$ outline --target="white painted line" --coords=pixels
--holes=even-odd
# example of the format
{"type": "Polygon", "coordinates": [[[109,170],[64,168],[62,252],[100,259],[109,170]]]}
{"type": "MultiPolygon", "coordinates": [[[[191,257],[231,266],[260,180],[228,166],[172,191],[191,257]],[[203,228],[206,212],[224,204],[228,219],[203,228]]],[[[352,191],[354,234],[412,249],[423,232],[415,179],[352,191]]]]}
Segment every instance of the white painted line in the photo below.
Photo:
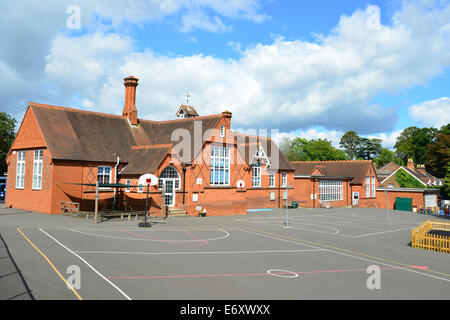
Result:
{"type": "MultiPolygon", "coordinates": [[[[224,233],[225,233],[225,235],[221,237],[211,238],[207,238],[200,240],[199,239],[193,240],[181,240],[159,239],[150,239],[140,238],[124,237],[104,235],[88,232],[81,231],[73,229],[69,229],[70,231],[97,237],[109,238],[113,239],[128,240],[138,241],[157,242],[183,243],[195,243],[209,241],[221,240],[229,237],[230,235],[227,231],[220,229],[207,229],[210,230],[220,231],[224,233]]],[[[184,229],[176,229],[178,230],[183,231],[184,229]]],[[[110,231],[112,230],[108,230],[106,231],[110,231]]],[[[192,231],[191,229],[188,230],[192,231]]],[[[121,230],[116,230],[119,231],[121,230]]]]}
{"type": "Polygon", "coordinates": [[[297,278],[299,275],[296,273],[288,270],[276,269],[272,269],[267,271],[268,274],[274,276],[284,278],[297,278]]]}
{"type": "Polygon", "coordinates": [[[206,252],[136,252],[104,251],[74,251],[81,254],[109,254],[130,255],[206,255],[210,254],[214,255],[227,254],[251,254],[274,253],[286,253],[309,252],[314,252],[325,251],[325,249],[305,249],[301,250],[270,250],[248,251],[228,251],[206,252]]]}
{"type": "Polygon", "coordinates": [[[365,237],[373,235],[383,234],[402,231],[408,230],[412,230],[414,228],[402,228],[404,229],[399,229],[386,231],[374,233],[366,234],[355,236],[349,236],[355,238],[365,237]]]}
{"type": "Polygon", "coordinates": [[[93,267],[84,259],[57,240],[52,236],[40,228],[38,229],[45,234],[65,249],[77,257],[82,261],[91,269],[102,278],[112,286],[128,300],[132,300],[129,296],[124,293],[124,292],[108,279],[99,272],[93,267]]]}
{"type": "MultiPolygon", "coordinates": [[[[332,235],[339,235],[339,230],[334,228],[323,226],[312,224],[299,223],[302,224],[309,225],[331,230],[336,232],[328,232],[303,228],[297,227],[292,226],[292,223],[290,223],[288,228],[290,229],[294,229],[307,231],[321,233],[332,235]]],[[[279,226],[282,224],[276,224],[273,222],[253,222],[256,223],[266,225],[275,226],[279,226]]]]}
{"type": "MultiPolygon", "coordinates": [[[[356,259],[390,267],[397,269],[414,273],[441,280],[446,282],[450,282],[450,279],[448,279],[417,271],[402,267],[400,267],[389,264],[375,260],[373,260],[352,255],[328,249],[326,249],[311,245],[307,245],[313,248],[324,249],[325,251],[349,257],[356,259]]],[[[253,232],[247,230],[239,229],[243,231],[264,237],[273,239],[286,242],[295,243],[299,244],[304,246],[305,244],[300,241],[289,240],[273,236],[267,235],[261,233],[253,232]]]]}

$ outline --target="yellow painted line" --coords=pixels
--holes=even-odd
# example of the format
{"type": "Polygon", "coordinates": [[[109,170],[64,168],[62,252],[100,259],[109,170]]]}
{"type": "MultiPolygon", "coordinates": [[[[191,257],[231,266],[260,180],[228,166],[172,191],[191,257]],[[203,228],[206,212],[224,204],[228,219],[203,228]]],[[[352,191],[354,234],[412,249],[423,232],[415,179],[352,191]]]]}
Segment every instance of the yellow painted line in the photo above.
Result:
{"type": "Polygon", "coordinates": [[[79,300],[83,300],[81,296],[78,293],[66,280],[61,274],[58,270],[46,255],[35,245],[34,244],[21,230],[21,228],[17,228],[17,231],[27,240],[29,244],[31,244],[34,249],[44,257],[44,258],[53,269],[58,275],[66,284],[72,291],[76,296],[79,300]]]}
{"type": "MultiPolygon", "coordinates": [[[[295,241],[302,243],[318,246],[341,251],[373,259],[400,265],[410,267],[410,265],[395,261],[368,255],[366,254],[355,251],[340,248],[320,243],[304,240],[293,237],[276,234],[252,228],[241,228],[243,229],[247,229],[264,234],[295,241]]],[[[450,277],[450,274],[445,273],[432,270],[428,268],[426,271],[450,277]]]]}

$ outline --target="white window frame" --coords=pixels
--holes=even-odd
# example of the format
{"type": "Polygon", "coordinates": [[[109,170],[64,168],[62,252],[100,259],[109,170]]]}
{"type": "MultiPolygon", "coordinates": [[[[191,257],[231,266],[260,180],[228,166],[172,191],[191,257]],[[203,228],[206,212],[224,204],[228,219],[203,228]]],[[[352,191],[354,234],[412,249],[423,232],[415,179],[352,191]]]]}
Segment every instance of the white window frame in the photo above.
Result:
{"type": "Polygon", "coordinates": [[[276,199],[276,195],[275,191],[271,191],[269,194],[269,197],[270,201],[275,201],[276,199]]]}
{"type": "Polygon", "coordinates": [[[343,201],[343,181],[341,180],[319,180],[319,199],[326,202],[341,201],[343,201]]]}
{"type": "Polygon", "coordinates": [[[282,187],[287,187],[287,174],[288,173],[284,172],[282,174],[282,182],[281,180],[282,184],[282,187]]]}
{"type": "Polygon", "coordinates": [[[221,126],[220,129],[220,137],[224,138],[225,136],[225,130],[226,132],[225,128],[226,130],[225,126],[221,126]]]}
{"type": "Polygon", "coordinates": [[[144,186],[141,184],[139,184],[138,187],[138,191],[136,192],[140,193],[143,193],[144,191],[144,186]]]}
{"type": "MultiPolygon", "coordinates": [[[[100,179],[99,181],[100,176],[105,176],[103,177],[109,176],[109,180],[105,183],[108,184],[111,184],[112,174],[112,167],[110,166],[98,166],[97,169],[97,180],[101,185],[100,179]],[[100,169],[101,167],[104,171],[105,168],[109,168],[109,174],[101,173],[100,174],[100,169]]],[[[112,189],[108,187],[100,187],[99,189],[107,190],[105,189],[112,189]]],[[[103,181],[102,184],[105,184],[103,181]]]]}
{"type": "Polygon", "coordinates": [[[365,192],[366,190],[366,198],[370,198],[370,177],[366,177],[365,192]]]}
{"type": "MultiPolygon", "coordinates": [[[[126,179],[126,180],[125,184],[129,186],[131,185],[131,179],[126,179]]],[[[130,187],[126,187],[125,190],[126,194],[127,193],[131,192],[131,188],[130,187]]]]}
{"type": "Polygon", "coordinates": [[[18,151],[17,154],[16,174],[16,189],[24,189],[25,168],[26,162],[26,152],[24,151],[18,151]]]}
{"type": "Polygon", "coordinates": [[[210,159],[210,186],[230,186],[230,148],[222,146],[211,146],[210,159]]]}
{"type": "Polygon", "coordinates": [[[255,162],[252,166],[252,187],[256,188],[260,188],[261,186],[261,163],[259,162],[255,162]]]}
{"type": "Polygon", "coordinates": [[[376,178],[374,177],[372,177],[371,180],[372,197],[373,198],[377,197],[376,196],[376,178]]]}
{"type": "Polygon", "coordinates": [[[159,190],[163,191],[162,190],[164,180],[165,181],[169,180],[173,181],[173,184],[174,190],[180,190],[181,188],[181,178],[179,172],[172,166],[168,166],[162,171],[160,176],[158,180],[159,186],[159,190]],[[171,173],[167,175],[168,176],[165,176],[167,171],[171,173]]]}
{"type": "Polygon", "coordinates": [[[41,190],[42,188],[42,183],[43,163],[43,149],[37,149],[39,150],[34,150],[33,165],[33,173],[32,190],[41,190]]]}
{"type": "Polygon", "coordinates": [[[275,173],[270,173],[269,176],[269,186],[270,188],[274,188],[276,185],[276,177],[275,173]]]}

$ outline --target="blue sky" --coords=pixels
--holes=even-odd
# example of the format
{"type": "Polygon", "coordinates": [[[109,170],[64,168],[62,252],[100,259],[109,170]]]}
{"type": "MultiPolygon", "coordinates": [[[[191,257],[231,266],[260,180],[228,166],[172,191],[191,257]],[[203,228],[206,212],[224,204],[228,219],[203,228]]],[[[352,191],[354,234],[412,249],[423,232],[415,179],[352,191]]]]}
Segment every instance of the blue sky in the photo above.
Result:
{"type": "Polygon", "coordinates": [[[385,146],[392,147],[401,130],[412,125],[440,127],[450,121],[450,2],[446,0],[402,1],[398,0],[344,1],[243,0],[239,1],[205,0],[180,0],[90,1],[48,0],[39,5],[26,0],[19,0],[13,3],[4,2],[0,7],[5,17],[0,24],[4,46],[0,50],[0,70],[4,76],[0,83],[1,111],[11,112],[20,122],[27,103],[31,101],[82,108],[88,110],[120,114],[123,103],[123,78],[132,73],[140,79],[137,96],[139,117],[157,120],[172,119],[187,90],[191,95],[191,102],[202,115],[232,110],[234,130],[250,132],[261,128],[279,130],[281,136],[331,139],[335,145],[346,131],[355,130],[363,136],[382,138],[385,146]],[[74,16],[66,10],[73,4],[81,12],[80,29],[68,29],[67,20],[74,16]]]}

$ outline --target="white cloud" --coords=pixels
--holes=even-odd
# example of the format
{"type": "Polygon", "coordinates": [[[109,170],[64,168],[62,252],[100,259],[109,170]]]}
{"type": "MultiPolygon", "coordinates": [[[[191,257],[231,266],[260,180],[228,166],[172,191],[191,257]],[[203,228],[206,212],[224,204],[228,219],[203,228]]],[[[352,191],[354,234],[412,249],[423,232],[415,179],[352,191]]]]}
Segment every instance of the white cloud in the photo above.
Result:
{"type": "MultiPolygon", "coordinates": [[[[391,131],[394,127],[398,117],[394,108],[370,104],[372,99],[382,92],[398,92],[411,86],[423,84],[439,74],[444,67],[450,65],[450,44],[443,41],[447,34],[447,25],[450,18],[450,6],[436,9],[428,8],[426,3],[418,5],[406,4],[395,16],[392,26],[380,25],[379,29],[367,28],[367,21],[370,17],[370,11],[358,10],[351,16],[342,16],[336,28],[319,43],[298,40],[288,41],[278,37],[269,45],[259,44],[242,52],[239,59],[226,60],[204,55],[172,57],[158,55],[149,51],[126,54],[119,50],[104,58],[94,50],[78,55],[76,50],[60,50],[61,57],[53,53],[48,62],[50,66],[59,61],[66,61],[64,72],[56,72],[47,67],[54,80],[79,72],[80,65],[91,71],[82,75],[89,79],[93,73],[103,79],[103,88],[95,103],[99,108],[110,109],[113,104],[119,107],[122,103],[114,103],[111,98],[123,97],[122,78],[128,74],[133,74],[141,78],[141,85],[138,89],[138,105],[141,115],[154,119],[172,118],[174,111],[183,100],[182,96],[188,90],[192,96],[191,101],[202,114],[217,113],[227,109],[233,112],[234,124],[242,128],[261,127],[277,128],[286,132],[319,126],[331,131],[345,131],[351,128],[362,134],[391,131]],[[430,12],[419,19],[429,27],[425,31],[412,19],[425,10],[430,12]],[[111,97],[101,97],[108,93],[111,97]]],[[[98,46],[112,35],[104,35],[104,39],[84,36],[79,45],[89,49],[89,41],[98,46]]],[[[81,81],[75,76],[74,87],[81,81]]],[[[53,47],[58,46],[54,40],[53,47]]]]}
{"type": "MultiPolygon", "coordinates": [[[[433,1],[405,3],[395,15],[391,25],[381,25],[377,28],[368,28],[368,20],[371,16],[370,11],[358,10],[349,16],[342,16],[339,23],[329,34],[319,36],[320,43],[298,40],[288,41],[279,36],[269,45],[258,44],[241,52],[239,59],[224,59],[202,55],[170,57],[158,54],[149,50],[139,51],[133,47],[133,40],[124,34],[115,33],[113,28],[74,37],[61,34],[52,37],[44,73],[58,87],[67,99],[76,93],[95,103],[98,111],[120,113],[124,97],[123,78],[131,73],[141,79],[136,98],[140,117],[158,120],[174,118],[174,114],[186,91],[190,91],[192,103],[202,115],[222,112],[227,109],[233,112],[233,125],[242,128],[278,128],[285,133],[302,130],[303,134],[318,137],[322,133],[309,128],[321,126],[335,144],[339,133],[352,129],[361,134],[389,132],[395,127],[398,116],[394,108],[370,103],[378,94],[386,92],[396,93],[412,86],[424,84],[437,75],[450,63],[450,5],[435,6],[433,1]]],[[[178,27],[185,31],[200,29],[223,33],[228,28],[227,19],[246,19],[256,22],[264,21],[265,16],[258,12],[260,1],[210,1],[202,0],[161,2],[137,0],[131,7],[128,1],[112,3],[101,0],[93,2],[80,2],[84,13],[89,7],[118,24],[125,20],[129,22],[154,21],[175,15],[181,18],[197,14],[205,16],[207,12],[212,11],[203,22],[186,19],[178,27]]]]}
{"type": "Polygon", "coordinates": [[[430,126],[438,128],[449,123],[450,123],[450,98],[444,97],[439,99],[427,101],[414,105],[409,108],[409,112],[413,119],[426,126],[430,126]]]}
{"type": "Polygon", "coordinates": [[[395,131],[394,131],[387,135],[386,133],[382,133],[377,136],[378,135],[371,135],[367,137],[370,139],[374,139],[372,138],[381,139],[382,141],[382,146],[389,149],[394,149],[394,145],[396,144],[397,140],[397,139],[401,134],[403,131],[403,129],[395,131]]]}

